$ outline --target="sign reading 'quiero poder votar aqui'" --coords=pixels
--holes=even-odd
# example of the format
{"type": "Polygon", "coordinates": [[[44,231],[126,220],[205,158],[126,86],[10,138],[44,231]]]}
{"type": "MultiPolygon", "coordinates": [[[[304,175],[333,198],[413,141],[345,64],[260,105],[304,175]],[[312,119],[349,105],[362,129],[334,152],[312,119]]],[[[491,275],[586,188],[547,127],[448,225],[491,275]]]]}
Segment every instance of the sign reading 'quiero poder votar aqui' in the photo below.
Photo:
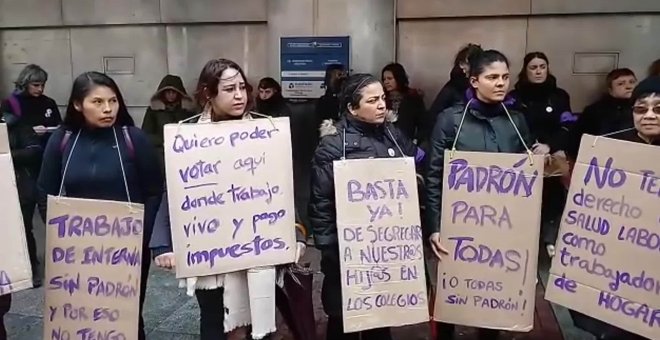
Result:
{"type": "Polygon", "coordinates": [[[237,271],[260,266],[273,265],[293,262],[295,258],[295,218],[290,127],[288,118],[267,119],[263,118],[215,123],[187,124],[173,124],[165,126],[165,152],[168,199],[176,265],[176,276],[180,278],[203,276],[237,271]]]}

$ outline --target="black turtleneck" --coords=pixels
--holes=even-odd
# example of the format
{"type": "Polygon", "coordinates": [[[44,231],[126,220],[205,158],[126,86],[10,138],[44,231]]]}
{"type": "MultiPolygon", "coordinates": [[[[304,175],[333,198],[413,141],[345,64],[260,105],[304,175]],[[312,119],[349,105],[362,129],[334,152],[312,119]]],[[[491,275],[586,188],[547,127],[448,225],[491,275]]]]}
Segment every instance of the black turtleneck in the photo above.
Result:
{"type": "Polygon", "coordinates": [[[288,107],[286,102],[284,98],[279,93],[266,100],[262,100],[258,97],[256,101],[256,106],[257,112],[274,117],[288,116],[290,115],[288,107]]]}

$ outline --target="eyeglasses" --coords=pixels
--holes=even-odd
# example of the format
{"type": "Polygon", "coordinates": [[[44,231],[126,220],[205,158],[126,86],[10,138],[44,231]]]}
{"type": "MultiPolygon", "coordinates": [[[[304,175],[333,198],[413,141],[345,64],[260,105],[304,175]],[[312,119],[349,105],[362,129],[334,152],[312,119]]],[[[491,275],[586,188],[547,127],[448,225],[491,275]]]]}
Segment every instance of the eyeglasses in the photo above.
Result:
{"type": "Polygon", "coordinates": [[[636,114],[646,114],[650,109],[654,114],[659,115],[660,115],[660,106],[656,106],[652,108],[650,108],[646,106],[634,106],[633,109],[633,113],[636,114]]]}

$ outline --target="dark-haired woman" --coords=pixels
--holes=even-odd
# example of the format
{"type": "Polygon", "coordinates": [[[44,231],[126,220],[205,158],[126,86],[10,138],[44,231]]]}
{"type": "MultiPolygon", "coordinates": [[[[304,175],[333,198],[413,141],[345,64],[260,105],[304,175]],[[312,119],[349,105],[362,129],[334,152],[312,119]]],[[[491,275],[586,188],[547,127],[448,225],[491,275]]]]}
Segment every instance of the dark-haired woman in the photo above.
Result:
{"type": "Polygon", "coordinates": [[[397,63],[393,63],[385,66],[382,71],[382,81],[386,96],[387,109],[392,111],[396,120],[394,123],[407,137],[420,143],[426,139],[426,132],[423,120],[426,114],[424,102],[421,94],[417,91],[410,88],[407,74],[403,66],[397,63]]]}
{"type": "MultiPolygon", "coordinates": [[[[45,149],[38,183],[39,197],[39,208],[42,218],[46,219],[47,195],[58,195],[62,184],[65,196],[90,199],[137,202],[145,204],[140,303],[140,316],[142,311],[151,259],[147,246],[152,234],[153,223],[162,195],[163,177],[157,159],[157,155],[146,134],[134,126],[133,120],[129,114],[120,91],[114,80],[104,74],[96,72],[86,72],[77,77],[74,82],[63,126],[54,132],[45,149]]],[[[139,322],[139,340],[145,339],[144,324],[141,316],[139,322]]]]}
{"type": "MultiPolygon", "coordinates": [[[[447,109],[440,114],[432,132],[429,165],[426,180],[426,216],[424,226],[425,232],[429,237],[431,248],[439,259],[448,253],[440,241],[440,210],[442,202],[442,184],[444,161],[444,150],[451,149],[454,142],[458,151],[517,153],[523,153],[531,148],[532,140],[523,114],[509,109],[514,104],[507,96],[510,79],[508,59],[499,51],[487,50],[470,58],[470,85],[463,103],[447,109]],[[461,132],[457,135],[459,125],[461,125],[461,132]]],[[[438,339],[452,339],[454,330],[454,325],[440,323],[438,339]]],[[[479,329],[479,340],[496,339],[499,333],[497,330],[479,329]]]]}
{"type": "Polygon", "coordinates": [[[473,55],[482,52],[480,45],[470,43],[459,50],[455,57],[453,66],[450,75],[450,79],[442,88],[437,95],[428,111],[431,124],[431,129],[434,124],[438,114],[446,109],[463,101],[465,95],[465,91],[469,88],[469,58],[473,55]]]}
{"type": "Polygon", "coordinates": [[[282,90],[280,85],[274,78],[267,77],[260,80],[258,86],[258,95],[256,101],[256,108],[257,112],[274,117],[291,117],[291,110],[282,95],[282,90]]]}
{"type": "Polygon", "coordinates": [[[416,157],[417,162],[424,158],[423,152],[416,147],[408,137],[392,124],[392,117],[387,110],[383,87],[376,77],[366,74],[357,74],[351,76],[345,81],[340,94],[342,117],[336,122],[328,120],[323,123],[321,129],[321,140],[312,161],[312,182],[309,215],[314,232],[315,246],[322,251],[321,269],[325,275],[322,290],[322,298],[324,310],[329,317],[326,340],[337,340],[359,339],[366,340],[391,340],[390,328],[384,328],[345,334],[343,328],[340,265],[337,231],[333,162],[342,159],[392,158],[397,157],[416,157]]]}
{"type": "MultiPolygon", "coordinates": [[[[630,95],[632,106],[630,115],[633,127],[606,135],[610,138],[651,145],[656,146],[660,146],[660,76],[651,76],[639,83],[634,89],[630,95]]],[[[578,312],[571,310],[570,312],[576,326],[592,334],[599,340],[643,340],[647,338],[632,333],[578,312]]]]}
{"type": "MultiPolygon", "coordinates": [[[[519,74],[515,89],[511,94],[515,98],[517,108],[524,114],[532,136],[536,140],[532,148],[535,154],[552,155],[559,152],[565,152],[568,143],[569,129],[576,119],[573,115],[570,105],[570,98],[567,92],[557,86],[556,78],[550,73],[549,60],[543,52],[532,52],[525,56],[523,66],[519,74]]],[[[565,202],[566,193],[560,177],[549,177],[544,180],[542,214],[541,212],[542,223],[541,227],[542,239],[549,255],[554,256],[555,252],[554,247],[559,226],[559,222],[565,202]]]]}
{"type": "MultiPolygon", "coordinates": [[[[247,333],[247,325],[254,324],[255,320],[251,320],[249,294],[244,294],[248,278],[246,270],[222,275],[213,275],[183,279],[179,285],[186,288],[189,295],[195,295],[200,309],[200,340],[244,339],[247,333]]],[[[192,123],[207,123],[256,118],[248,110],[248,86],[247,79],[241,67],[233,61],[225,59],[212,59],[204,66],[200,74],[196,91],[198,104],[204,109],[198,119],[192,119],[192,123]]],[[[169,213],[169,205],[165,194],[161,203],[150,244],[156,265],[161,268],[172,269],[176,266],[172,242],[169,213]]],[[[297,248],[297,260],[305,253],[306,231],[302,224],[296,224],[297,248]]]]}

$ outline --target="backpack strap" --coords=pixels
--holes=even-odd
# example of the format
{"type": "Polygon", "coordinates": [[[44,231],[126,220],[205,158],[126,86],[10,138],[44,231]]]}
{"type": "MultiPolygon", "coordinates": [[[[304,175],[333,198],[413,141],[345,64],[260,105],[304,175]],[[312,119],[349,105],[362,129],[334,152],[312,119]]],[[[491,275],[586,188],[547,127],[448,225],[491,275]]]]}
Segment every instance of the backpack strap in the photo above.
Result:
{"type": "MultiPolygon", "coordinates": [[[[131,159],[135,159],[135,148],[127,126],[122,126],[122,133],[128,150],[128,154],[131,159]]],[[[67,129],[60,143],[60,152],[64,152],[73,132],[67,129]]]]}
{"type": "Polygon", "coordinates": [[[123,126],[122,128],[122,132],[124,137],[125,143],[126,143],[129,155],[130,158],[135,159],[135,148],[127,126],[123,126]]]}
{"type": "Polygon", "coordinates": [[[17,98],[14,94],[11,94],[8,98],[8,102],[12,110],[14,115],[17,117],[21,117],[22,113],[20,104],[17,98]]]}
{"type": "Polygon", "coordinates": [[[72,134],[72,131],[68,130],[66,130],[64,135],[60,143],[60,152],[63,153],[65,153],[64,152],[72,134]]]}

